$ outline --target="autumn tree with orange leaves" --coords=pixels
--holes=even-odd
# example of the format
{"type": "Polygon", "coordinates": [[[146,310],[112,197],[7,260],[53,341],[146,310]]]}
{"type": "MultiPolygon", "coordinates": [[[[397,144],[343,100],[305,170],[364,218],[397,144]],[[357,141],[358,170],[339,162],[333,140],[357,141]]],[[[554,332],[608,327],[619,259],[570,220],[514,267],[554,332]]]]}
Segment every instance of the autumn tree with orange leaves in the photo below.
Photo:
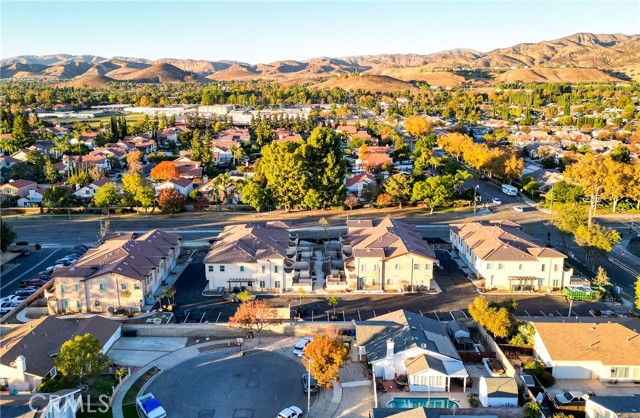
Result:
{"type": "Polygon", "coordinates": [[[157,166],[152,169],[150,175],[153,180],[167,180],[181,177],[177,168],[172,163],[167,161],[162,161],[157,166]]]}
{"type": "Polygon", "coordinates": [[[278,316],[277,309],[270,307],[264,300],[249,300],[239,305],[235,314],[229,318],[228,327],[231,328],[239,328],[255,332],[258,337],[258,343],[260,343],[260,332],[265,329],[275,324],[278,316]]]}
{"type": "Polygon", "coordinates": [[[334,336],[328,335],[321,335],[316,337],[305,347],[304,354],[303,363],[307,371],[309,371],[309,360],[311,360],[311,375],[317,381],[318,385],[323,386],[328,388],[332,387],[332,382],[339,379],[338,373],[340,369],[348,359],[349,351],[343,342],[334,336]]]}

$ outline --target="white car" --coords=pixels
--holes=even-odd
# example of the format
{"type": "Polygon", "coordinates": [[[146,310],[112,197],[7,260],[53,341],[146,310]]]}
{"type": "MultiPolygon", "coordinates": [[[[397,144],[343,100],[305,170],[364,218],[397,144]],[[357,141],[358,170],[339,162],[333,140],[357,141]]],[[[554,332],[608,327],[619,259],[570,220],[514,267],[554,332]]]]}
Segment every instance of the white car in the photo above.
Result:
{"type": "Polygon", "coordinates": [[[499,198],[493,198],[492,201],[495,205],[501,205],[502,202],[501,201],[499,198]]]}
{"type": "Polygon", "coordinates": [[[557,403],[561,404],[565,404],[573,402],[577,402],[584,401],[583,397],[583,393],[579,392],[578,392],[571,391],[556,395],[556,399],[557,403]]]}
{"type": "Polygon", "coordinates": [[[303,414],[302,410],[298,407],[294,406],[290,406],[290,407],[284,409],[278,414],[277,418],[297,418],[302,416],[303,414]]]}
{"type": "Polygon", "coordinates": [[[305,348],[313,339],[312,337],[304,337],[296,343],[295,348],[294,346],[293,353],[299,357],[303,356],[305,348]]]}
{"type": "Polygon", "coordinates": [[[513,210],[516,212],[522,213],[524,211],[522,206],[517,205],[513,207],[513,210]]]}

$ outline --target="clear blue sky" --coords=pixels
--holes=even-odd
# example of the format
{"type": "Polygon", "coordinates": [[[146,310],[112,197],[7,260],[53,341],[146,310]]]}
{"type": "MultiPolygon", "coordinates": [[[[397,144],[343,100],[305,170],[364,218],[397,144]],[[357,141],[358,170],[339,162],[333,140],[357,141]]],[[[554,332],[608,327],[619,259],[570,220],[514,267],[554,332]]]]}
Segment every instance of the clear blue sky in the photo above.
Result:
{"type": "Polygon", "coordinates": [[[470,48],[484,52],[522,42],[535,42],[555,39],[578,32],[640,34],[640,2],[634,0],[622,1],[409,1],[279,1],[121,1],[56,1],[2,0],[0,5],[1,19],[1,57],[63,53],[97,55],[106,57],[125,56],[155,59],[168,57],[219,60],[225,59],[256,63],[285,59],[306,59],[319,56],[340,56],[391,53],[407,53],[426,54],[452,48],[470,48]]]}

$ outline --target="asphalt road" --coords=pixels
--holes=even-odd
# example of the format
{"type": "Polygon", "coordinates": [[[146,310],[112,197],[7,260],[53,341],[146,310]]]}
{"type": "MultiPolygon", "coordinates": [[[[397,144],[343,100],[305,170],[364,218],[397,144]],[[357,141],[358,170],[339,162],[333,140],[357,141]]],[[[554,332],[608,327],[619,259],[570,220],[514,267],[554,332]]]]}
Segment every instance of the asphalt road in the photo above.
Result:
{"type": "Polygon", "coordinates": [[[302,392],[301,377],[305,371],[301,363],[280,354],[259,350],[246,351],[243,357],[221,358],[221,353],[204,354],[165,371],[152,381],[147,390],[162,402],[169,416],[187,418],[218,417],[244,417],[248,418],[273,417],[286,407],[294,405],[306,411],[307,397],[302,392]]]}
{"type": "Polygon", "coordinates": [[[42,271],[47,267],[54,264],[55,261],[67,254],[71,248],[61,247],[59,248],[44,248],[38,251],[31,251],[29,256],[19,257],[15,259],[16,265],[14,268],[14,261],[7,263],[6,269],[0,275],[0,297],[4,297],[14,293],[19,288],[19,284],[22,280],[35,278],[38,272],[42,271]]]}

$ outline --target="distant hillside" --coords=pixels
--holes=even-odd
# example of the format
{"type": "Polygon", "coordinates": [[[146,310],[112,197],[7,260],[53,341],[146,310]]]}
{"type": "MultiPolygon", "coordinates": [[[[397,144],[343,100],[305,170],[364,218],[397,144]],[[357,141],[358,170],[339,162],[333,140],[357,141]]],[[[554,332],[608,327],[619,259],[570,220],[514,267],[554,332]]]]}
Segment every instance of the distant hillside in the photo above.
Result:
{"type": "Polygon", "coordinates": [[[407,89],[414,91],[418,91],[418,88],[414,84],[396,79],[388,76],[380,75],[365,75],[361,76],[355,76],[331,78],[331,79],[315,85],[315,87],[322,88],[329,88],[339,87],[346,90],[353,90],[360,89],[375,92],[392,92],[407,89]]]}
{"type": "Polygon", "coordinates": [[[259,79],[276,80],[284,84],[325,81],[327,77],[347,73],[384,77],[364,78],[332,78],[318,85],[343,85],[353,88],[387,89],[393,86],[404,88],[415,88],[415,82],[422,82],[434,86],[454,87],[464,85],[484,86],[500,82],[524,81],[529,83],[619,81],[640,80],[640,35],[579,33],[555,40],[520,44],[485,52],[461,48],[426,55],[412,54],[389,54],[342,57],[317,57],[305,61],[283,60],[270,63],[250,64],[232,61],[216,61],[167,58],[153,61],[142,58],[121,57],[103,58],[98,56],[57,54],[42,56],[20,56],[0,60],[0,78],[41,79],[58,79],[62,81],[93,76],[93,80],[124,80],[140,82],[171,83],[216,80],[236,80],[259,79]],[[485,70],[471,72],[470,68],[485,70]]]}

